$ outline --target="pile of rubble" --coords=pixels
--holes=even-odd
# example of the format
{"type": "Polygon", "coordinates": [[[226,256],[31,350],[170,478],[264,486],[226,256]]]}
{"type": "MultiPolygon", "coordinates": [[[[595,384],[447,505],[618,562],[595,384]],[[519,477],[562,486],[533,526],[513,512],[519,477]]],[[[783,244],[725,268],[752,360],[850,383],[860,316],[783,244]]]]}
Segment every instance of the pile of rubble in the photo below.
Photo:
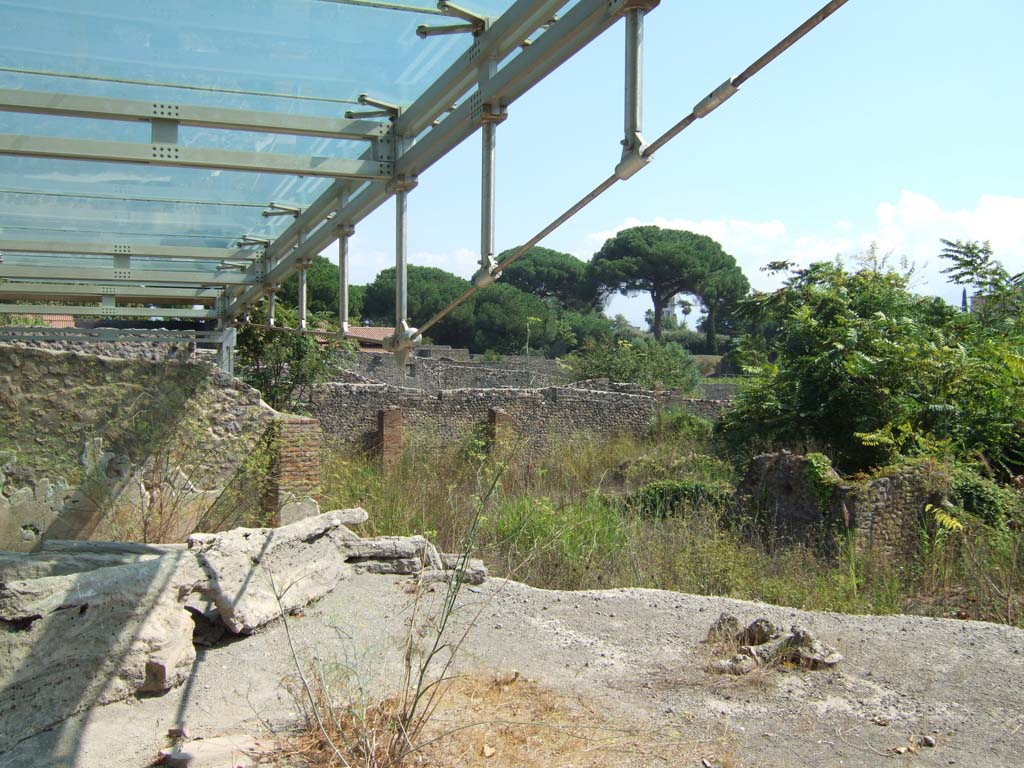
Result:
{"type": "Polygon", "coordinates": [[[327,594],[342,580],[360,572],[411,575],[427,581],[456,579],[479,584],[487,575],[481,561],[440,554],[422,536],[361,538],[347,527],[366,521],[365,510],[351,509],[324,513],[277,529],[236,529],[222,533],[192,535],[184,545],[152,545],[81,541],[45,541],[38,553],[0,553],[0,629],[4,649],[0,656],[0,754],[20,740],[88,708],[137,695],[164,692],[187,680],[196,657],[195,644],[210,644],[226,633],[246,634],[327,594]]]}
{"type": "Polygon", "coordinates": [[[705,642],[715,647],[736,647],[730,658],[714,661],[712,671],[722,674],[741,675],[747,674],[760,667],[776,665],[789,665],[809,669],[824,669],[833,667],[843,660],[843,656],[834,648],[816,639],[808,629],[793,625],[788,633],[784,632],[765,618],[758,618],[741,630],[737,617],[724,613],[711,625],[705,642]]]}

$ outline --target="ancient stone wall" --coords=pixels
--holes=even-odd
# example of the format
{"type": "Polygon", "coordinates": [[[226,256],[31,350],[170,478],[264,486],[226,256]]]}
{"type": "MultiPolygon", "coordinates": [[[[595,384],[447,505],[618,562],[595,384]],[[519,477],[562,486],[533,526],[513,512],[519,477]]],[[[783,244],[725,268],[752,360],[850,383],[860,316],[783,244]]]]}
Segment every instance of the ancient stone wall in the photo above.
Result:
{"type": "Polygon", "coordinates": [[[567,379],[556,361],[538,357],[518,357],[499,361],[483,360],[478,356],[458,355],[464,351],[433,348],[428,349],[429,356],[415,356],[410,358],[404,370],[397,367],[393,354],[361,351],[345,362],[345,371],[335,378],[346,381],[367,381],[417,389],[431,393],[451,389],[511,387],[516,388],[544,387],[562,383],[567,379]]]}
{"type": "Polygon", "coordinates": [[[806,456],[784,452],[754,456],[737,491],[737,503],[740,510],[761,521],[772,537],[819,545],[826,551],[836,552],[848,530],[854,534],[853,542],[857,553],[868,553],[891,562],[901,562],[916,555],[922,525],[927,524],[926,505],[940,503],[950,494],[946,475],[926,460],[884,470],[872,477],[857,481],[845,480],[829,469],[822,478],[806,456]]]}
{"type": "Polygon", "coordinates": [[[536,445],[546,444],[553,439],[577,433],[589,433],[597,435],[644,434],[656,413],[670,402],[717,414],[723,403],[673,399],[670,392],[635,391],[627,392],[589,389],[573,386],[522,389],[508,388],[443,390],[434,394],[382,384],[334,382],[316,387],[311,398],[296,407],[319,420],[329,440],[371,448],[378,447],[378,412],[399,411],[405,440],[449,441],[459,439],[475,429],[493,423],[492,411],[500,411],[511,433],[536,445]]]}
{"type": "MultiPolygon", "coordinates": [[[[273,451],[289,444],[290,432],[281,440],[267,440],[268,428],[281,416],[263,403],[258,392],[208,365],[112,358],[0,344],[0,549],[33,549],[43,538],[174,541],[195,530],[208,530],[260,520],[265,480],[276,459],[273,451]]],[[[295,466],[298,484],[308,483],[308,471],[295,466]]],[[[288,457],[285,462],[284,485],[289,482],[288,457]]]]}
{"type": "MultiPolygon", "coordinates": [[[[33,349],[69,352],[123,359],[140,359],[158,361],[180,360],[185,361],[194,361],[196,352],[195,345],[190,343],[141,342],[125,341],[99,341],[93,342],[60,340],[48,341],[26,340],[22,341],[5,341],[1,343],[33,349]]],[[[20,332],[40,330],[30,326],[0,326],[0,334],[16,335],[20,332]]]]}

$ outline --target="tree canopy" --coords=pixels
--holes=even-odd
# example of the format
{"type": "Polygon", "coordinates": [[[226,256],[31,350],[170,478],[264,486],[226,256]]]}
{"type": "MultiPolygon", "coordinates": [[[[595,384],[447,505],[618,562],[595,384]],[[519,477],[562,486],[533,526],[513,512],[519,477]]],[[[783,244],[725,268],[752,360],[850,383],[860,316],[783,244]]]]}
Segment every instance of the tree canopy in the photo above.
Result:
{"type": "MultiPolygon", "coordinates": [[[[585,311],[593,308],[596,296],[586,296],[584,279],[586,264],[572,255],[542,247],[533,247],[503,272],[502,281],[523,291],[545,299],[553,299],[566,308],[585,311]]],[[[515,252],[511,249],[499,254],[499,261],[506,259],[515,252]]]]}
{"type": "MultiPolygon", "coordinates": [[[[307,270],[307,306],[311,313],[336,315],[338,310],[339,279],[338,266],[324,257],[317,255],[307,270]]],[[[298,307],[298,277],[296,273],[283,283],[277,294],[277,299],[291,307],[298,307]]],[[[349,285],[349,313],[350,319],[360,320],[363,315],[364,286],[349,285]]]]}
{"type": "Polygon", "coordinates": [[[671,299],[680,294],[691,294],[700,298],[708,313],[708,334],[712,347],[721,315],[750,289],[733,256],[728,255],[711,237],[691,232],[648,225],[625,229],[607,241],[589,264],[586,277],[588,286],[603,298],[617,291],[625,296],[643,291],[651,296],[654,313],[652,328],[656,341],[662,339],[662,316],[671,299]]]}

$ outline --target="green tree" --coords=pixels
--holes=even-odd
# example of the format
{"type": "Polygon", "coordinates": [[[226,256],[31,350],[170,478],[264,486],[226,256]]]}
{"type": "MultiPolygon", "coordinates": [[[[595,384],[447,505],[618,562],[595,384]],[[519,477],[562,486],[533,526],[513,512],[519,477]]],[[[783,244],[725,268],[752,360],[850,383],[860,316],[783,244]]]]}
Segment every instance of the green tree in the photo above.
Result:
{"type": "MultiPolygon", "coordinates": [[[[421,325],[447,306],[470,287],[470,282],[439,268],[409,265],[407,284],[408,291],[407,305],[410,322],[415,327],[421,325]]],[[[380,272],[366,288],[363,309],[364,316],[380,325],[393,326],[395,321],[395,268],[389,268],[380,272]]],[[[435,342],[455,346],[466,346],[466,340],[472,333],[473,310],[471,301],[461,305],[431,329],[430,336],[435,342]]]]}
{"type": "MultiPolygon", "coordinates": [[[[501,281],[541,298],[554,300],[564,307],[578,311],[593,309],[597,297],[584,295],[586,264],[572,255],[541,247],[532,247],[518,260],[503,271],[501,281]]],[[[499,261],[511,256],[515,251],[507,250],[499,255],[499,261]]]]}
{"type": "MultiPolygon", "coordinates": [[[[691,232],[650,226],[641,226],[623,230],[607,241],[587,267],[587,285],[599,295],[605,297],[616,291],[626,296],[644,291],[650,295],[654,311],[652,329],[656,340],[661,341],[662,316],[671,299],[680,294],[691,294],[700,298],[710,312],[720,312],[739,283],[734,276],[727,279],[724,275],[739,271],[734,259],[724,251],[718,243],[709,237],[691,232]]],[[[718,321],[712,319],[712,334],[718,321]]]]}
{"type": "MultiPolygon", "coordinates": [[[[338,309],[339,283],[338,266],[324,257],[317,255],[307,270],[307,306],[310,312],[321,315],[336,317],[338,309]]],[[[366,287],[349,285],[349,319],[359,322],[363,315],[363,301],[366,287]]],[[[297,308],[298,304],[298,275],[294,274],[283,283],[277,294],[278,301],[297,308]]]]}
{"type": "Polygon", "coordinates": [[[908,290],[909,275],[896,273],[869,253],[857,271],[847,271],[841,263],[818,263],[794,273],[777,293],[757,294],[743,302],[742,310],[767,333],[759,338],[744,337],[743,345],[757,347],[760,364],[726,421],[726,433],[736,445],[754,450],[766,443],[794,448],[817,447],[826,449],[844,470],[863,470],[889,462],[897,456],[929,451],[948,452],[967,460],[983,456],[988,463],[1010,473],[1021,467],[1020,445],[1024,430],[1024,405],[1019,396],[1024,370],[1020,334],[994,334],[984,331],[976,319],[937,299],[915,295],[908,290]]]}
{"type": "MultiPolygon", "coordinates": [[[[272,407],[279,410],[288,410],[296,397],[317,383],[326,380],[352,349],[349,343],[337,339],[321,338],[271,329],[265,326],[267,304],[266,300],[250,314],[252,322],[260,325],[243,326],[238,332],[236,351],[239,377],[260,391],[265,401],[272,407]]],[[[275,308],[275,314],[280,326],[296,327],[298,322],[297,312],[284,304],[275,308]]]]}
{"type": "Polygon", "coordinates": [[[472,324],[468,347],[475,352],[493,351],[505,354],[522,354],[528,338],[531,348],[547,350],[557,335],[557,330],[550,321],[552,309],[539,298],[500,281],[490,287],[476,294],[472,301],[472,324]]]}

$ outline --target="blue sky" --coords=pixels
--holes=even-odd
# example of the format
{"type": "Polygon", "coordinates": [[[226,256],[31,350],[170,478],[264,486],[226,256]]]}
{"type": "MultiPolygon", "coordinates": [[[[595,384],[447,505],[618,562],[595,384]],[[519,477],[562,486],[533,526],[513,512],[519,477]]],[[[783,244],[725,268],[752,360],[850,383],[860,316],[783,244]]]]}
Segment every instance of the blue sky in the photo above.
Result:
{"type": "MultiPolygon", "coordinates": [[[[949,0],[853,0],[746,85],[734,98],[662,149],[648,168],[610,191],[542,244],[588,259],[617,229],[642,223],[695,230],[716,238],[738,261],[756,289],[770,289],[778,283],[757,269],[770,260],[785,258],[801,263],[860,253],[873,241],[896,259],[906,257],[917,267],[916,290],[959,301],[960,291],[939,276],[939,237],[988,240],[1011,272],[1024,271],[1024,212],[1020,30],[1024,28],[1024,2],[1003,0],[968,3],[949,0]]],[[[622,122],[623,30],[621,22],[513,105],[498,132],[498,250],[521,243],[609,174],[618,158],[622,122]]],[[[821,0],[736,1],[732,3],[666,0],[646,18],[644,134],[650,141],[687,113],[704,94],[746,66],[820,6],[821,0]]],[[[444,268],[467,277],[474,271],[479,239],[479,136],[474,136],[423,175],[410,198],[410,262],[444,268]]],[[[361,224],[352,243],[351,281],[362,284],[393,262],[394,205],[388,204],[361,224]]],[[[649,299],[614,299],[609,308],[640,324],[649,299]]]]}

